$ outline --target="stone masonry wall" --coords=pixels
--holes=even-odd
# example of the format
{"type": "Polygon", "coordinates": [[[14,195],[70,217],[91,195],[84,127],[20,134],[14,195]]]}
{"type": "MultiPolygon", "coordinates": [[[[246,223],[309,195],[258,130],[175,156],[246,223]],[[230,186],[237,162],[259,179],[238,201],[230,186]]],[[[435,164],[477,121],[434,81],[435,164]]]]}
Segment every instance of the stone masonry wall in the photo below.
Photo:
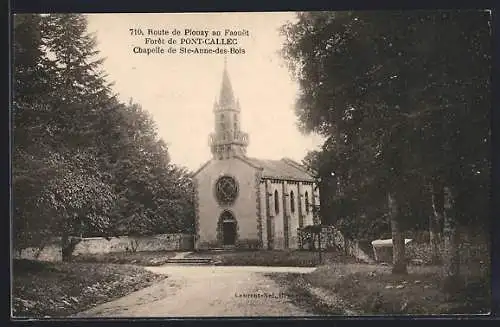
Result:
{"type": "MultiPolygon", "coordinates": [[[[83,238],[76,246],[73,255],[84,254],[100,254],[117,252],[136,251],[183,251],[192,250],[192,236],[187,234],[161,234],[150,236],[128,237],[130,236],[113,237],[108,239],[101,237],[83,238]]],[[[60,243],[56,242],[46,246],[40,251],[34,248],[23,249],[21,253],[16,253],[15,258],[36,259],[44,261],[61,261],[61,250],[60,243]]]]}

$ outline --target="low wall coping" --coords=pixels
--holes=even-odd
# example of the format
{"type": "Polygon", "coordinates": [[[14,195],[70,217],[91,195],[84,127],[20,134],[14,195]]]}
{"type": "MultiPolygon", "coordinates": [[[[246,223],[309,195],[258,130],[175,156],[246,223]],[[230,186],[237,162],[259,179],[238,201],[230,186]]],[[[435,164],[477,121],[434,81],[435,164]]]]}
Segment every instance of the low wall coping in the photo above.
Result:
{"type": "MultiPolygon", "coordinates": [[[[166,234],[144,235],[138,235],[136,236],[124,235],[105,237],[104,236],[92,237],[83,237],[83,238],[75,236],[70,236],[72,237],[81,239],[82,241],[89,240],[101,240],[106,239],[104,240],[117,239],[121,239],[134,238],[132,239],[142,238],[173,237],[186,237],[191,235],[192,234],[178,233],[174,233],[170,234],[166,234]]],[[[61,240],[56,240],[59,241],[61,240]]]]}
{"type": "MultiPolygon", "coordinates": [[[[375,240],[371,242],[372,246],[375,247],[391,247],[393,246],[393,242],[392,239],[378,239],[380,240],[375,240]]],[[[412,239],[405,239],[405,245],[412,241],[412,239]]]]}

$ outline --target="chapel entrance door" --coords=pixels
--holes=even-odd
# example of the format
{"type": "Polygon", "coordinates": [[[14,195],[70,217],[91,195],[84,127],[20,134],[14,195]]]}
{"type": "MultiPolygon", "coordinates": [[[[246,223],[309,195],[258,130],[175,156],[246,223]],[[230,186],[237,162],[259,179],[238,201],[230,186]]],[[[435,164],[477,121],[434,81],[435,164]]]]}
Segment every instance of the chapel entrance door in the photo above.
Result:
{"type": "Polygon", "coordinates": [[[237,234],[237,223],[235,218],[233,214],[229,211],[223,211],[219,219],[222,224],[221,228],[222,236],[222,244],[225,246],[234,246],[236,242],[237,234]]]}
{"type": "Polygon", "coordinates": [[[226,221],[224,222],[223,223],[223,245],[235,245],[236,237],[236,225],[235,221],[226,221]]]}

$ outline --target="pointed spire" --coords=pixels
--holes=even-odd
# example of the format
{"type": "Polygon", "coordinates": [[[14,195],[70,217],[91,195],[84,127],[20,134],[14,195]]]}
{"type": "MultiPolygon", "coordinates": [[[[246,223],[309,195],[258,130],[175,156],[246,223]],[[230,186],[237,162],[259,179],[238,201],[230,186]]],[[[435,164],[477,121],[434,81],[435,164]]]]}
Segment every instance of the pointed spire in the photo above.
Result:
{"type": "Polygon", "coordinates": [[[211,151],[215,159],[220,160],[231,158],[236,155],[245,156],[248,143],[248,135],[240,130],[240,117],[239,119],[240,109],[239,101],[234,95],[229,76],[227,66],[227,57],[224,57],[224,63],[222,81],[219,98],[215,100],[214,104],[215,126],[214,132],[210,136],[211,151]]]}
{"type": "Polygon", "coordinates": [[[222,82],[220,94],[219,99],[219,103],[221,106],[232,105],[234,101],[234,97],[232,88],[227,69],[227,58],[225,55],[224,60],[224,65],[222,82]]]}
{"type": "Polygon", "coordinates": [[[218,104],[217,99],[214,99],[213,108],[214,111],[216,111],[218,107],[218,104]]]}

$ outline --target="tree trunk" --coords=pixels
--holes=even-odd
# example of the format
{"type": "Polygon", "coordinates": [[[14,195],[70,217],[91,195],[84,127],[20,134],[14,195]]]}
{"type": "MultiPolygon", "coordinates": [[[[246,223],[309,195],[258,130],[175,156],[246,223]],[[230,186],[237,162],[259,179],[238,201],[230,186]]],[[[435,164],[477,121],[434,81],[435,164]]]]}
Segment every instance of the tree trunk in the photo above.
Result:
{"type": "Polygon", "coordinates": [[[81,240],[81,238],[70,237],[70,231],[72,231],[73,230],[68,222],[64,222],[63,225],[64,227],[62,232],[61,243],[61,247],[62,261],[65,262],[71,262],[72,260],[72,255],[74,251],[76,246],[81,240]]]}
{"type": "Polygon", "coordinates": [[[321,240],[321,230],[318,234],[318,240],[319,256],[319,262],[321,265],[322,261],[322,255],[321,251],[322,253],[321,240]]]}
{"type": "Polygon", "coordinates": [[[407,274],[407,266],[405,256],[405,244],[403,235],[400,229],[400,215],[399,211],[398,204],[393,194],[389,192],[388,195],[388,203],[391,226],[393,247],[393,265],[392,274],[407,274]]]}
{"type": "Polygon", "coordinates": [[[65,262],[70,262],[71,260],[71,254],[72,254],[70,242],[69,235],[66,231],[64,231],[61,240],[61,249],[62,261],[65,262]]]}
{"type": "Polygon", "coordinates": [[[444,217],[443,226],[444,245],[443,258],[443,285],[444,291],[448,294],[453,294],[458,290],[460,285],[459,274],[459,263],[460,259],[458,245],[459,239],[457,231],[455,206],[454,199],[455,195],[451,187],[444,187],[444,212],[443,219],[444,217]]]}
{"type": "Polygon", "coordinates": [[[430,242],[432,253],[431,260],[432,264],[440,264],[442,260],[441,259],[440,247],[441,241],[441,222],[443,221],[444,203],[444,199],[443,186],[437,182],[433,182],[431,186],[431,194],[433,213],[429,218],[429,228],[430,242]]]}

